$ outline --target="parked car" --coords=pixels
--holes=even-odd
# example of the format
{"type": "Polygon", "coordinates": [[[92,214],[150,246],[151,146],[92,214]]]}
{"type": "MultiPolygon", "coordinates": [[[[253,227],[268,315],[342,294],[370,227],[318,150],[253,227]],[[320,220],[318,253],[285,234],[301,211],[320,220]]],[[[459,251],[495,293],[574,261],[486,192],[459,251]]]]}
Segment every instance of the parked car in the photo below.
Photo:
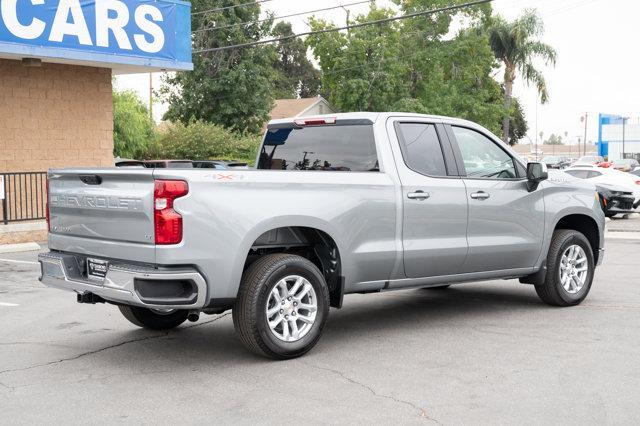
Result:
{"type": "Polygon", "coordinates": [[[547,156],[542,158],[541,162],[545,164],[550,169],[563,169],[568,167],[571,165],[571,161],[567,157],[561,156],[547,156]]]}
{"type": "Polygon", "coordinates": [[[189,168],[193,168],[193,162],[190,160],[145,160],[144,163],[146,168],[175,168],[180,169],[189,168]]]}
{"type": "Polygon", "coordinates": [[[145,164],[144,161],[136,160],[121,159],[117,159],[115,163],[116,168],[117,167],[126,167],[141,168],[145,168],[145,164]]]}
{"type": "Polygon", "coordinates": [[[118,306],[124,317],[137,326],[166,330],[204,314],[218,314],[232,308],[234,325],[243,344],[254,352],[280,360],[303,355],[319,341],[331,307],[342,308],[344,295],[416,288],[442,288],[454,283],[513,278],[532,285],[543,302],[561,307],[580,304],[588,295],[596,269],[603,259],[605,218],[593,184],[574,179],[550,178],[543,163],[522,163],[515,152],[485,128],[461,119],[402,113],[352,113],[310,118],[275,120],[268,125],[255,170],[147,169],[51,169],[48,184],[49,252],[39,255],[44,285],[74,291],[81,303],[107,302],[118,306]]]}
{"type": "Polygon", "coordinates": [[[621,160],[616,160],[612,162],[612,167],[617,170],[624,172],[630,172],[636,169],[636,167],[639,167],[640,165],[636,159],[619,159],[621,160]]]}
{"type": "Polygon", "coordinates": [[[585,166],[573,166],[563,172],[581,179],[586,179],[596,184],[602,184],[611,185],[632,193],[634,198],[633,209],[640,207],[640,178],[628,173],[621,172],[613,169],[605,169],[589,165],[585,166]]]}
{"type": "Polygon", "coordinates": [[[583,156],[578,159],[573,165],[590,164],[597,165],[604,162],[604,157],[600,156],[583,156]]]}
{"type": "Polygon", "coordinates": [[[606,217],[613,217],[617,215],[621,215],[635,213],[634,205],[635,201],[633,193],[618,186],[601,183],[596,185],[596,188],[599,194],[602,207],[606,217]]]}
{"type": "Polygon", "coordinates": [[[231,169],[249,169],[248,164],[245,162],[232,161],[210,160],[203,161],[193,161],[193,168],[205,168],[222,170],[231,169]]]}

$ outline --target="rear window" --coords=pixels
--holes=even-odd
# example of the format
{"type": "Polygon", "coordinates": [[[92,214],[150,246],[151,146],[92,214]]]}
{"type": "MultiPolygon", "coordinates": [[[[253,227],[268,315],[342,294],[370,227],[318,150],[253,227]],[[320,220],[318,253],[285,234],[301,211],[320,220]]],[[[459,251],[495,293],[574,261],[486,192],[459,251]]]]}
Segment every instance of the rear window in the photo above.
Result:
{"type": "Polygon", "coordinates": [[[335,126],[317,126],[298,128],[272,129],[267,130],[257,169],[284,170],[345,171],[359,172],[368,171],[380,171],[373,133],[373,127],[369,125],[339,125],[335,126]]]}
{"type": "Polygon", "coordinates": [[[568,170],[564,172],[579,179],[587,179],[589,172],[588,170],[568,170]]]}

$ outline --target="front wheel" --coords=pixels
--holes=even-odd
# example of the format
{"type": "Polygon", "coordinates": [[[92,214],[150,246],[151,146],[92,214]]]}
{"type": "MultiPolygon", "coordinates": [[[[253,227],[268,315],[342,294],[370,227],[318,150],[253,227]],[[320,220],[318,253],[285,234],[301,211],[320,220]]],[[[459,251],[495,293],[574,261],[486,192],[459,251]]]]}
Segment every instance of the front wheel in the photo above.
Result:
{"type": "Polygon", "coordinates": [[[595,265],[592,247],[587,239],[582,233],[572,230],[558,230],[554,233],[547,259],[547,271],[544,284],[535,287],[537,293],[541,300],[548,304],[555,306],[572,306],[580,304],[587,296],[590,290],[594,276],[595,265]]]}
{"type": "Polygon", "coordinates": [[[233,309],[233,319],[235,328],[243,344],[252,352],[275,359],[288,359],[300,356],[309,351],[319,340],[329,313],[329,292],[323,276],[315,265],[303,257],[287,254],[275,254],[265,256],[255,261],[244,274],[240,290],[233,309]]]}
{"type": "Polygon", "coordinates": [[[136,326],[153,330],[169,330],[179,326],[186,321],[188,314],[188,310],[157,310],[145,308],[126,305],[118,305],[119,309],[125,318],[136,326]]]}

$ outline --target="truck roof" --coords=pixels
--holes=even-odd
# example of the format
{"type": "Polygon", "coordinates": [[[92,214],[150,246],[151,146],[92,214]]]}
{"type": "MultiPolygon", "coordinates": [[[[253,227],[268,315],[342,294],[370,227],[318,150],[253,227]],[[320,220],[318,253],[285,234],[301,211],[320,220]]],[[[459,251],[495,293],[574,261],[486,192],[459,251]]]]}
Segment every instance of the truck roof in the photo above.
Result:
{"type": "Polygon", "coordinates": [[[271,120],[268,126],[292,123],[296,120],[316,118],[334,118],[338,120],[368,120],[374,123],[380,120],[384,120],[389,117],[410,117],[431,119],[440,121],[441,120],[450,123],[465,124],[463,125],[474,127],[481,127],[477,124],[470,121],[458,118],[443,116],[422,114],[402,112],[350,112],[346,113],[339,113],[315,115],[307,117],[293,117],[271,120]]]}

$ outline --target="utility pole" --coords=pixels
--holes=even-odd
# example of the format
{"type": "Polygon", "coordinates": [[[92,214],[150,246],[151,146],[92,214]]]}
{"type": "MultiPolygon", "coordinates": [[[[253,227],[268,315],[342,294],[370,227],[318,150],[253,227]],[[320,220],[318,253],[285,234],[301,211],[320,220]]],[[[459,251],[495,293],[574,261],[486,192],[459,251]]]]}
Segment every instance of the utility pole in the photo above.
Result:
{"type": "Polygon", "coordinates": [[[585,112],[585,113],[584,117],[582,117],[584,121],[584,154],[582,155],[586,155],[587,153],[587,130],[588,116],[588,112],[585,112]]]}
{"type": "Polygon", "coordinates": [[[626,121],[627,121],[629,117],[622,117],[622,159],[625,159],[626,153],[625,145],[626,139],[626,121]]]}

